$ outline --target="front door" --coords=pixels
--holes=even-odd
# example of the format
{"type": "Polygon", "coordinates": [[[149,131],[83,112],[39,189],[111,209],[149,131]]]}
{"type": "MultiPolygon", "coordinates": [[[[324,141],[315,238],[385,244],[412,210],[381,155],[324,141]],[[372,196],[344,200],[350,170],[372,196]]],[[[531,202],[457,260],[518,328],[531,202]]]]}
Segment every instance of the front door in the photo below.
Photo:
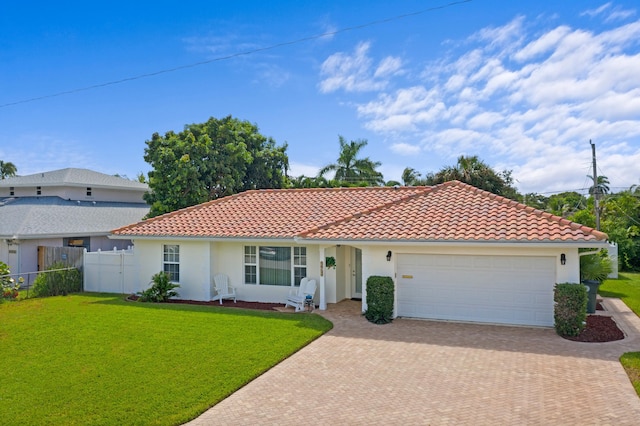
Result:
{"type": "Polygon", "coordinates": [[[351,269],[351,297],[357,299],[362,299],[362,251],[357,248],[351,248],[351,263],[350,261],[351,269]]]}

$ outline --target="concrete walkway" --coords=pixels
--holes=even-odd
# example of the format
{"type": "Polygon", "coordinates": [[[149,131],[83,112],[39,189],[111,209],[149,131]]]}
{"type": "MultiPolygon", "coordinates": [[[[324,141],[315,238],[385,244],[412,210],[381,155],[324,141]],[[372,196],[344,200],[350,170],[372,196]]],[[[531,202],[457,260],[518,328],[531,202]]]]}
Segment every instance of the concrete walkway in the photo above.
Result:
{"type": "Polygon", "coordinates": [[[251,425],[261,424],[374,425],[404,424],[455,425],[578,425],[640,425],[640,401],[618,360],[621,353],[640,350],[640,319],[618,299],[604,299],[605,314],[613,316],[628,337],[621,341],[606,343],[582,343],[567,341],[557,336],[553,329],[483,325],[401,319],[387,325],[372,325],[359,315],[359,303],[348,301],[329,306],[327,312],[316,311],[334,323],[334,329],[195,419],[189,425],[251,425]]]}

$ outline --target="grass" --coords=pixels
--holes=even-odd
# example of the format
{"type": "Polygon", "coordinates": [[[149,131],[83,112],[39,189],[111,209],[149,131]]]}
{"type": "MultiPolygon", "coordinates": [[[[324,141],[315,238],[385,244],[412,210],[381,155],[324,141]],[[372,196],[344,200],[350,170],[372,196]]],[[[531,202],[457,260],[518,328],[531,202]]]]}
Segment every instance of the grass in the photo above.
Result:
{"type": "Polygon", "coordinates": [[[105,424],[179,424],[195,417],[331,328],[331,323],[319,316],[311,314],[297,315],[273,312],[186,305],[127,302],[117,295],[83,294],[72,296],[25,300],[0,304],[0,358],[2,365],[0,396],[0,417],[2,424],[105,424]]]}
{"type": "MultiPolygon", "coordinates": [[[[598,293],[604,297],[611,297],[620,298],[636,315],[640,316],[640,273],[620,273],[618,279],[614,280],[607,280],[601,285],[598,293]]],[[[640,352],[629,352],[622,355],[620,360],[634,387],[640,397],[640,352]]]]}

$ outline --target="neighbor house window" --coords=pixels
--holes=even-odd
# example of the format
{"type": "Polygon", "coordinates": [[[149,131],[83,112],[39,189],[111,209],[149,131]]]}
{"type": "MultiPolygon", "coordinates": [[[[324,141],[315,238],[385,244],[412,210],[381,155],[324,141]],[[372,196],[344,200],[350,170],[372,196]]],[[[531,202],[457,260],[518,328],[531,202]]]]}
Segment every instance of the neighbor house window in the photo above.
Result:
{"type": "Polygon", "coordinates": [[[250,246],[244,246],[244,265],[245,283],[249,284],[270,285],[286,286],[299,285],[301,279],[305,277],[307,273],[306,247],[250,246]]]}
{"type": "Polygon", "coordinates": [[[86,190],[86,196],[90,197],[91,195],[92,197],[92,189],[91,187],[87,187],[86,190]]]}
{"type": "Polygon", "coordinates": [[[64,246],[73,247],[81,247],[86,248],[89,252],[90,248],[90,237],[72,237],[70,238],[64,238],[63,240],[63,244],[64,246]]]}
{"type": "Polygon", "coordinates": [[[15,195],[15,191],[14,187],[10,187],[9,190],[10,188],[10,196],[14,196],[15,195]]]}
{"type": "Polygon", "coordinates": [[[36,195],[41,195],[42,191],[41,192],[41,188],[42,187],[38,186],[36,188],[36,195]]]}
{"type": "Polygon", "coordinates": [[[163,245],[163,271],[169,274],[171,281],[176,282],[180,282],[180,260],[179,245],[163,245]]]}

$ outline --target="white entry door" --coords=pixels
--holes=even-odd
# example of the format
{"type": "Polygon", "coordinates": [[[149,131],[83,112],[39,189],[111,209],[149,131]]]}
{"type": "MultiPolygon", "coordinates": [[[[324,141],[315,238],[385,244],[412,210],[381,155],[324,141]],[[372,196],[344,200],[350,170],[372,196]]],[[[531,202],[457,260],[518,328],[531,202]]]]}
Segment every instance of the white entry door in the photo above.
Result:
{"type": "Polygon", "coordinates": [[[399,254],[397,264],[397,283],[398,315],[402,316],[434,319],[545,326],[553,326],[553,290],[556,278],[554,257],[518,256],[427,255],[423,254],[399,254]]]}
{"type": "Polygon", "coordinates": [[[352,247],[350,256],[351,260],[350,262],[351,268],[351,297],[357,299],[362,299],[362,253],[361,249],[356,248],[352,247]]]}

